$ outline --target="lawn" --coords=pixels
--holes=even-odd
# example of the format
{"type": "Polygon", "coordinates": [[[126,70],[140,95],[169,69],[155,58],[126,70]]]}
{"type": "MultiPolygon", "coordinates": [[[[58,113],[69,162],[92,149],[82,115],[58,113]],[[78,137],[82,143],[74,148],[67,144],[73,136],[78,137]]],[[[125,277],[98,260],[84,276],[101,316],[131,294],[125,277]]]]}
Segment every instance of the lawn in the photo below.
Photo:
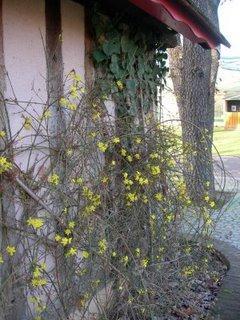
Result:
{"type": "MultiPolygon", "coordinates": [[[[233,156],[240,156],[240,130],[224,130],[224,128],[215,128],[214,133],[214,145],[222,156],[226,155],[233,156]]],[[[216,150],[213,150],[213,153],[216,153],[216,150]]]]}

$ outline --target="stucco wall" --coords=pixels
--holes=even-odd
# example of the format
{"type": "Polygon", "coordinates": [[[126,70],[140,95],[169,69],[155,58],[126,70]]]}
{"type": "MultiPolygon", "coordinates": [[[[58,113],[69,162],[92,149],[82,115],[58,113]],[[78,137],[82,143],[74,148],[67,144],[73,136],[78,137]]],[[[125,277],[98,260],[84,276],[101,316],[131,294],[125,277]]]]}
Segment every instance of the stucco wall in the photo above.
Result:
{"type": "MultiPolygon", "coordinates": [[[[8,103],[8,111],[10,119],[11,131],[14,136],[21,128],[25,117],[30,115],[37,116],[41,113],[42,105],[32,103],[29,107],[24,101],[34,101],[41,102],[46,100],[45,80],[46,76],[46,67],[43,40],[45,37],[45,13],[44,0],[3,0],[3,40],[5,67],[8,74],[6,77],[6,87],[5,98],[12,99],[16,98],[19,102],[19,105],[12,103],[8,103]]],[[[31,143],[31,131],[22,130],[19,137],[29,136],[15,143],[15,147],[21,147],[22,144],[27,144],[31,143]]],[[[28,153],[16,156],[16,160],[21,169],[26,169],[28,153]]]]}
{"type": "MultiPolygon", "coordinates": [[[[47,97],[46,90],[46,79],[47,73],[44,46],[46,34],[45,21],[45,0],[3,0],[3,38],[5,67],[7,72],[5,98],[12,99],[16,98],[20,102],[20,106],[13,103],[8,103],[8,110],[10,118],[11,128],[13,136],[21,128],[24,121],[24,117],[31,116],[37,117],[41,116],[43,107],[47,97]],[[27,104],[23,102],[34,101],[25,111],[27,104]]],[[[62,20],[62,50],[64,70],[65,76],[73,69],[84,78],[84,10],[83,6],[70,0],[61,0],[62,20]]],[[[21,140],[15,145],[27,144],[31,143],[31,135],[32,131],[23,129],[20,135],[29,137],[21,140]]],[[[16,157],[16,160],[22,169],[26,169],[27,154],[16,157]]]]}
{"type": "Polygon", "coordinates": [[[85,33],[84,28],[84,8],[79,4],[70,0],[61,0],[62,12],[62,41],[62,49],[64,68],[64,74],[66,75],[73,69],[84,78],[84,57],[85,53],[84,44],[85,33]]]}

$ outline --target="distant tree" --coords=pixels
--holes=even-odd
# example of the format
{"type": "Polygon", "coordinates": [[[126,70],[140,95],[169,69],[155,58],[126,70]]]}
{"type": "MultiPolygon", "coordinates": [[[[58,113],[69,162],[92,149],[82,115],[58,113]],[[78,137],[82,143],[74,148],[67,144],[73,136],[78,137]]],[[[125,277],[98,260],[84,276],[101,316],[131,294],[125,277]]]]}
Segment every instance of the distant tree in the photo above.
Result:
{"type": "MultiPolygon", "coordinates": [[[[208,181],[211,191],[214,192],[214,182],[212,158],[212,148],[214,117],[214,102],[215,86],[218,68],[218,63],[219,53],[215,50],[205,50],[199,44],[194,44],[184,37],[182,42],[179,36],[179,44],[176,48],[169,50],[170,66],[170,72],[179,109],[180,118],[182,122],[182,131],[183,145],[191,143],[194,147],[192,154],[188,156],[185,172],[185,179],[187,184],[187,188],[192,198],[202,197],[203,194],[202,181],[208,181]],[[203,134],[207,134],[208,140],[204,139],[203,134]]],[[[194,0],[192,1],[203,14],[213,23],[218,27],[218,8],[220,0],[194,0]]]]}

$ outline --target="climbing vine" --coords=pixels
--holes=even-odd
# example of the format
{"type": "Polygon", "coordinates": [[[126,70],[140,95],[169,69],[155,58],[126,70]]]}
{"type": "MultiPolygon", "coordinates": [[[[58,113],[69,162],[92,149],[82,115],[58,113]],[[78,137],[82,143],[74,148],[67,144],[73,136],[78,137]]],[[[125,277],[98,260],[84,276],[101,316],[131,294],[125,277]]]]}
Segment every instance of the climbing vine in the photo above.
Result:
{"type": "Polygon", "coordinates": [[[156,103],[158,86],[163,86],[164,81],[164,77],[168,69],[166,66],[167,53],[166,55],[164,44],[161,36],[149,28],[140,26],[135,23],[127,24],[126,18],[119,14],[111,18],[103,14],[95,7],[93,14],[92,22],[95,35],[95,49],[93,53],[93,58],[97,71],[97,83],[106,94],[111,96],[116,103],[117,113],[120,116],[126,116],[135,117],[141,109],[146,114],[156,103]]]}

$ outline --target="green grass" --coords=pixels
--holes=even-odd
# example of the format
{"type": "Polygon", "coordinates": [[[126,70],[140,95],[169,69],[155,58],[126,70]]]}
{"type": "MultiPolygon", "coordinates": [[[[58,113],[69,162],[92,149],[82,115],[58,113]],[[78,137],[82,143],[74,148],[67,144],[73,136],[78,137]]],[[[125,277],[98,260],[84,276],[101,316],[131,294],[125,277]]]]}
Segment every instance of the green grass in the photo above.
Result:
{"type": "MultiPolygon", "coordinates": [[[[214,144],[221,156],[229,155],[230,156],[240,156],[240,130],[225,130],[221,127],[217,127],[214,131],[214,144]]],[[[216,153],[216,150],[213,149],[213,153],[216,153]]]]}

